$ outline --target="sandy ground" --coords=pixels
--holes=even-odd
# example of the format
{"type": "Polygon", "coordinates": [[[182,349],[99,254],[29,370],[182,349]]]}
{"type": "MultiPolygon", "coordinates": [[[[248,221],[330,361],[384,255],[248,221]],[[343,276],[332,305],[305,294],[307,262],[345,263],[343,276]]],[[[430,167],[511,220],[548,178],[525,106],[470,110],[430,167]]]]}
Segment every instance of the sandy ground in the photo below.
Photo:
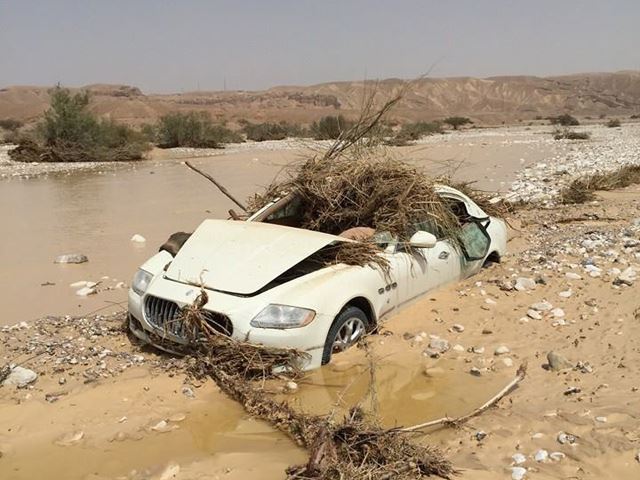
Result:
{"type": "MultiPolygon", "coordinates": [[[[445,415],[457,416],[477,408],[511,379],[520,363],[528,362],[528,375],[519,388],[493,408],[457,429],[445,428],[428,432],[419,439],[438,446],[467,479],[511,478],[515,454],[521,454],[527,478],[634,479],[640,475],[640,419],[640,377],[635,368],[640,361],[638,281],[619,282],[620,272],[630,267],[640,272],[640,187],[631,187],[623,191],[600,194],[600,200],[587,205],[526,210],[513,219],[509,256],[477,276],[431,293],[387,322],[379,335],[371,336],[376,358],[376,391],[380,416],[387,426],[416,424],[445,415]],[[423,354],[431,335],[446,339],[451,347],[437,359],[423,354]],[[546,366],[549,351],[565,356],[567,368],[555,371],[546,366]],[[517,277],[532,279],[536,286],[522,291],[512,289],[517,277]],[[551,458],[535,461],[543,449],[551,458]]],[[[283,478],[285,466],[304,461],[305,453],[267,425],[249,418],[211,383],[190,381],[183,362],[144,348],[130,340],[117,317],[31,321],[0,331],[0,363],[16,360],[40,374],[28,388],[0,387],[0,479],[148,479],[283,478]]],[[[365,401],[370,390],[368,363],[363,352],[354,348],[299,382],[299,392],[284,397],[306,411],[320,413],[365,401]]],[[[51,263],[46,277],[62,287],[43,304],[67,306],[65,296],[74,295],[66,284],[86,275],[96,279],[94,256],[86,265],[63,267],[72,273],[62,277],[51,263]]],[[[134,232],[150,236],[142,227],[154,223],[141,214],[138,225],[118,238],[118,249],[129,253],[129,262],[153,252],[152,246],[134,247],[127,238],[134,232]]],[[[183,203],[155,221],[162,223],[208,214],[201,210],[184,208],[183,203]]],[[[239,156],[235,165],[217,164],[219,174],[238,175],[239,156]]],[[[181,200],[214,194],[206,184],[199,195],[185,188],[181,200]]],[[[149,183],[149,165],[137,167],[140,185],[149,183]]],[[[118,289],[98,294],[89,301],[104,302],[108,295],[122,295],[118,289]]],[[[1,318],[7,326],[29,319],[13,314],[1,318]]],[[[95,237],[90,228],[70,237],[87,238],[87,249],[95,237]]],[[[126,203],[131,184],[111,194],[126,203]]],[[[66,185],[73,191],[78,183],[95,181],[95,174],[66,185]]],[[[44,200],[63,194],[61,187],[52,187],[53,196],[35,196],[44,200]]],[[[146,201],[170,204],[165,194],[146,201]]],[[[101,210],[92,210],[82,221],[102,216],[101,210]]],[[[17,272],[16,261],[7,256],[2,260],[17,272]]],[[[160,168],[179,169],[179,164],[169,161],[160,168]]],[[[16,186],[12,181],[2,185],[1,193],[16,186]]],[[[114,268],[106,258],[104,273],[114,268]]],[[[48,227],[37,235],[54,235],[48,227]]],[[[26,294],[23,305],[36,300],[26,294]]],[[[171,185],[171,176],[164,176],[164,185],[171,185]]],[[[37,193],[45,184],[31,184],[37,193]]],[[[75,299],[83,308],[95,306],[75,299]]],[[[116,231],[121,225],[100,227],[116,231]]],[[[53,287],[34,287],[39,293],[53,287]]],[[[126,207],[117,211],[126,216],[126,207]]]]}

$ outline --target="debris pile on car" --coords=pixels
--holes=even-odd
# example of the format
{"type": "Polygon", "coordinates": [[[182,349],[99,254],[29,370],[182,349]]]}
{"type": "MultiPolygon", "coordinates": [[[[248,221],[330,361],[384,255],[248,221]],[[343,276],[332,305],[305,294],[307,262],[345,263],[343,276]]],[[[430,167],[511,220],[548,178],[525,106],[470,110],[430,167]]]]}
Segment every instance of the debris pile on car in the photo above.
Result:
{"type": "Polygon", "coordinates": [[[293,380],[303,375],[298,366],[304,353],[289,349],[276,349],[237,341],[211,327],[202,309],[207,300],[204,290],[193,304],[184,308],[180,320],[193,332],[197,332],[197,341],[193,343],[195,362],[192,363],[191,372],[197,378],[211,377],[222,391],[241,404],[250,416],[264,420],[285,433],[298,444],[309,451],[309,460],[305,465],[291,466],[287,472],[289,479],[315,479],[329,480],[345,478],[362,479],[420,478],[435,475],[448,479],[454,472],[453,467],[437,449],[413,441],[410,433],[381,427],[374,417],[366,415],[360,407],[353,407],[341,422],[330,415],[311,415],[297,410],[285,401],[279,401],[264,390],[264,380],[275,377],[293,380]]]}

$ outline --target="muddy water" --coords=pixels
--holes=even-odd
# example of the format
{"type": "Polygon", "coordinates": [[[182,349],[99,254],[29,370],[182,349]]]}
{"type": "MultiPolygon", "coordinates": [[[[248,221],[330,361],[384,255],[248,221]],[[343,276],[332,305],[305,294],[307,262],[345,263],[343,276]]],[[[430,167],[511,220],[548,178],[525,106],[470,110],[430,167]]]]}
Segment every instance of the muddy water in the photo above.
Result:
{"type": "MultiPolygon", "coordinates": [[[[236,206],[204,179],[186,168],[178,159],[166,159],[127,165],[113,165],[101,171],[78,172],[25,179],[0,180],[0,216],[2,223],[0,242],[0,294],[3,304],[0,326],[13,324],[46,315],[68,314],[79,315],[101,309],[108,312],[122,307],[126,298],[126,289],[110,290],[120,281],[128,282],[139,264],[155,252],[168,236],[175,231],[191,231],[206,217],[227,217],[227,210],[236,206]],[[99,282],[100,294],[86,298],[78,297],[68,284],[83,280],[99,282]],[[90,262],[80,265],[54,265],[53,260],[58,255],[73,252],[87,254],[90,262]],[[148,240],[142,245],[131,243],[130,237],[138,232],[148,240]]],[[[507,140],[503,131],[435,137],[427,144],[392,150],[396,157],[411,159],[432,172],[441,172],[443,166],[463,164],[457,173],[461,179],[477,181],[478,188],[498,190],[506,188],[518,169],[548,156],[550,147],[529,132],[523,131],[507,140]]],[[[197,165],[210,172],[240,198],[244,199],[258,187],[267,185],[284,165],[300,159],[304,152],[297,150],[261,150],[245,151],[191,160],[197,165]]]]}

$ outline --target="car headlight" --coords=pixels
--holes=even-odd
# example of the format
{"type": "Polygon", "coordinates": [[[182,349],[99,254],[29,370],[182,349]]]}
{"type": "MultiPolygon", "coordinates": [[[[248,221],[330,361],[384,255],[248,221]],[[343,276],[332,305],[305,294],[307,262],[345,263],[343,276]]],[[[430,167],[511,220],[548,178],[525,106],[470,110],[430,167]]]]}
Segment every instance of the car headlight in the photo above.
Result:
{"type": "Polygon", "coordinates": [[[143,295],[146,291],[153,277],[153,275],[145,270],[139,269],[133,277],[132,286],[133,291],[139,295],[143,295]]]}
{"type": "Polygon", "coordinates": [[[267,328],[273,328],[282,329],[303,327],[311,323],[315,316],[315,312],[308,309],[284,305],[275,304],[271,304],[266,307],[252,319],[250,323],[252,327],[267,328]]]}

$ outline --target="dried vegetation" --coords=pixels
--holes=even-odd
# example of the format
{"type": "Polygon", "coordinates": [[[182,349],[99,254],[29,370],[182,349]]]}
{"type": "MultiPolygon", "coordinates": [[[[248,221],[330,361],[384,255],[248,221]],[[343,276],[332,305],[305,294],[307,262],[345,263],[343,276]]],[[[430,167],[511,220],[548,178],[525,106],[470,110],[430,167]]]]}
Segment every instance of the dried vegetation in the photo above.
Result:
{"type": "Polygon", "coordinates": [[[606,191],[621,188],[640,183],[640,165],[625,165],[613,171],[598,173],[578,177],[560,191],[559,196],[561,202],[565,204],[576,204],[583,203],[596,199],[594,191],[606,191]]]}

